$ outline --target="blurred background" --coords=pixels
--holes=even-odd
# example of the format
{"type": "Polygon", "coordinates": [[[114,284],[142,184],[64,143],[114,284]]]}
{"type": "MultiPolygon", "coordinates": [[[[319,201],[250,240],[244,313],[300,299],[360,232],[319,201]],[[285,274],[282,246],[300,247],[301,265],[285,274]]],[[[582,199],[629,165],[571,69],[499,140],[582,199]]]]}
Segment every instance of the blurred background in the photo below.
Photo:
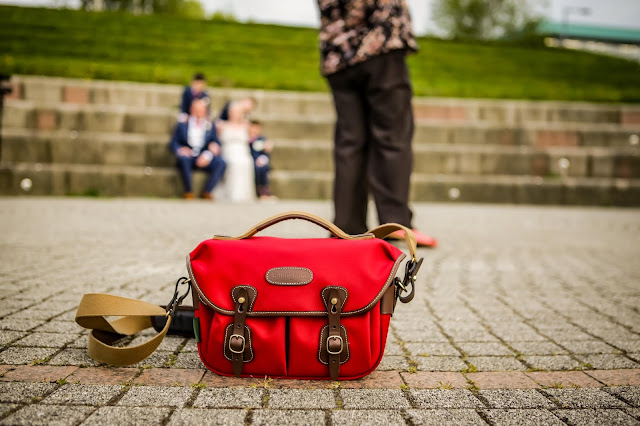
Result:
{"type": "MultiPolygon", "coordinates": [[[[199,0],[1,0],[0,5],[0,73],[12,77],[4,84],[13,91],[5,99],[0,164],[0,193],[119,196],[177,196],[180,187],[166,145],[175,122],[181,92],[196,71],[206,73],[214,115],[229,100],[252,96],[259,101],[252,117],[262,120],[265,134],[275,142],[272,161],[272,190],[281,198],[331,199],[333,110],[324,79],[320,76],[317,43],[318,15],[316,1],[199,0]]],[[[421,51],[409,59],[415,94],[416,134],[414,142],[416,157],[412,195],[414,201],[494,202],[631,206],[640,204],[640,3],[636,0],[487,0],[408,0],[421,51]]]]}

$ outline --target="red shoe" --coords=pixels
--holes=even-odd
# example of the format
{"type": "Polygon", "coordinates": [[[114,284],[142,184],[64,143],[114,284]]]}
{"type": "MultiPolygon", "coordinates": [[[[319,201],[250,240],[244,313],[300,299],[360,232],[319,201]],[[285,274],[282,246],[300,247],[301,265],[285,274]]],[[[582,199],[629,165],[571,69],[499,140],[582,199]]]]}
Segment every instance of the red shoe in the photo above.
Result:
{"type": "MultiPolygon", "coordinates": [[[[434,248],[437,247],[437,241],[432,237],[428,235],[422,233],[416,229],[412,229],[418,246],[434,248]]],[[[387,237],[391,239],[395,239],[399,240],[404,239],[404,231],[399,230],[392,233],[387,237]]]]}

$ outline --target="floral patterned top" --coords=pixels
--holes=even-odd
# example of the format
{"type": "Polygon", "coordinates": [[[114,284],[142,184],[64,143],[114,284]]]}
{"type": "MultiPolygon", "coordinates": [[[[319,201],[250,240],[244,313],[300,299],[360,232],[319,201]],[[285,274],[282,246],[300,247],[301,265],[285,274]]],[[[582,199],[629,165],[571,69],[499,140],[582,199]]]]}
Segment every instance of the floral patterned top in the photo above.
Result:
{"type": "Polygon", "coordinates": [[[406,0],[318,0],[321,22],[319,37],[319,42],[321,54],[321,73],[326,76],[375,56],[394,50],[403,49],[410,51],[417,51],[418,47],[413,34],[409,12],[407,7],[406,0]]]}

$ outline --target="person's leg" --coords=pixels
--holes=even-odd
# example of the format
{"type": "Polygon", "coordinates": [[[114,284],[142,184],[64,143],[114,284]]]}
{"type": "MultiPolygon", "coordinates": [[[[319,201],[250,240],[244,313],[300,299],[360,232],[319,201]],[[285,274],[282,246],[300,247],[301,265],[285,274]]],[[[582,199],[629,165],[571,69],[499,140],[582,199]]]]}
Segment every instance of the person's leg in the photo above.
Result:
{"type": "Polygon", "coordinates": [[[369,78],[366,98],[370,113],[368,119],[371,142],[369,161],[369,184],[375,201],[380,223],[396,222],[411,228],[412,213],[408,205],[411,173],[413,166],[413,155],[411,143],[414,129],[412,103],[411,105],[412,89],[404,52],[397,51],[372,59],[364,64],[369,78]]]}
{"type": "Polygon", "coordinates": [[[203,193],[211,193],[224,174],[226,169],[226,163],[223,158],[219,156],[215,156],[204,170],[208,173],[208,176],[203,189],[203,193]]]}
{"type": "Polygon", "coordinates": [[[178,156],[176,162],[177,167],[182,180],[185,193],[192,193],[192,170],[196,161],[191,157],[182,156],[178,156]]]}
{"type": "Polygon", "coordinates": [[[359,69],[349,69],[328,77],[333,96],[337,117],[335,132],[334,151],[335,173],[333,190],[335,214],[334,223],[341,229],[350,234],[366,233],[367,227],[366,221],[367,215],[368,192],[366,175],[367,167],[368,146],[367,142],[366,113],[363,96],[356,84],[358,79],[353,77],[359,69]]]}

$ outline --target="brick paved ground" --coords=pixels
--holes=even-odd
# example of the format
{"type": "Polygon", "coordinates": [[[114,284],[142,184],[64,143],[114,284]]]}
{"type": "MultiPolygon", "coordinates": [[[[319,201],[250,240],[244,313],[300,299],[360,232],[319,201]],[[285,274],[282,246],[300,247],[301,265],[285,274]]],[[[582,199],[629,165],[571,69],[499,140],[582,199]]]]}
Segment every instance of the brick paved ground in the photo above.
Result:
{"type": "MultiPolygon", "coordinates": [[[[192,340],[168,337],[158,352],[140,365],[127,368],[99,366],[86,356],[86,333],[72,321],[79,298],[85,292],[108,292],[164,304],[169,298],[176,278],[185,274],[184,257],[200,241],[214,234],[238,234],[260,219],[283,210],[302,209],[330,217],[329,203],[285,202],[272,204],[230,205],[172,200],[144,200],[0,198],[0,424],[183,424],[187,423],[262,424],[340,424],[344,423],[433,424],[639,424],[640,414],[640,215],[638,210],[554,208],[460,205],[416,205],[416,225],[440,238],[441,248],[421,252],[426,257],[414,302],[399,306],[394,317],[385,356],[378,370],[364,380],[340,383],[303,381],[221,378],[204,371],[192,340]]],[[[325,236],[307,223],[290,222],[273,229],[275,235],[325,236]]]]}

